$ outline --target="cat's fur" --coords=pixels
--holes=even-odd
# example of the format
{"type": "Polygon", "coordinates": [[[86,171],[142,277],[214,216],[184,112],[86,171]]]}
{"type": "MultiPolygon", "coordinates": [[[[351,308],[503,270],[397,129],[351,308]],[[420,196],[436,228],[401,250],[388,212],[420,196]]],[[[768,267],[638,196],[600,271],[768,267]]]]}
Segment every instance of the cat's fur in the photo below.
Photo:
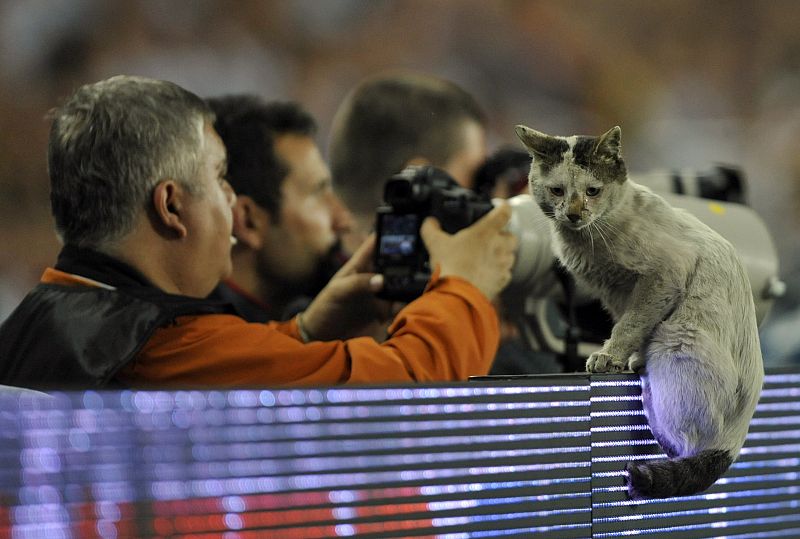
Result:
{"type": "Polygon", "coordinates": [[[691,495],[710,487],[738,456],[759,397],[764,375],[754,305],[748,277],[732,245],[688,212],[672,207],[653,191],[630,180],[620,152],[621,129],[616,126],[600,137],[553,137],[519,125],[515,130],[533,158],[529,179],[531,194],[550,220],[556,254],[563,265],[601,301],[616,321],[610,336],[599,351],[589,357],[585,368],[590,372],[616,372],[629,368],[641,373],[643,404],[652,432],[669,459],[627,464],[628,491],[631,498],[691,495]]]}

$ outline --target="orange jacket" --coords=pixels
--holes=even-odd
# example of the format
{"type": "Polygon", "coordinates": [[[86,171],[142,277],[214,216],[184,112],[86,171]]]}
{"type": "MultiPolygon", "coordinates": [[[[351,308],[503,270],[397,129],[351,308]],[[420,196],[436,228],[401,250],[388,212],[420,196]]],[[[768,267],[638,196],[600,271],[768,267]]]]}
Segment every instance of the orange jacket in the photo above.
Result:
{"type": "MultiPolygon", "coordinates": [[[[343,383],[373,383],[463,380],[469,376],[487,374],[499,343],[498,320],[493,306],[476,288],[462,278],[433,278],[425,294],[405,307],[396,317],[389,330],[390,337],[381,344],[368,337],[337,341],[302,343],[294,319],[287,322],[250,323],[230,314],[209,314],[178,317],[174,324],[156,330],[136,358],[118,373],[117,378],[122,384],[134,386],[187,387],[200,386],[233,387],[298,384],[307,385],[325,385],[343,383]]],[[[96,283],[48,267],[41,282],[86,286],[96,283]]]]}

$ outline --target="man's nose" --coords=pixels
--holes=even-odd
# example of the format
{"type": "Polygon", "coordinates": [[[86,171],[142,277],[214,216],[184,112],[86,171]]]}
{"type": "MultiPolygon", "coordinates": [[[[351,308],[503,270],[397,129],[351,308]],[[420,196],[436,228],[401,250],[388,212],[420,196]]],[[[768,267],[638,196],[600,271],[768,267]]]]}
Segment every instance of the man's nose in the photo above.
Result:
{"type": "Polygon", "coordinates": [[[332,194],[330,200],[332,215],[332,223],[334,231],[338,234],[343,234],[349,232],[353,227],[354,223],[354,219],[352,214],[337,195],[332,194]]]}

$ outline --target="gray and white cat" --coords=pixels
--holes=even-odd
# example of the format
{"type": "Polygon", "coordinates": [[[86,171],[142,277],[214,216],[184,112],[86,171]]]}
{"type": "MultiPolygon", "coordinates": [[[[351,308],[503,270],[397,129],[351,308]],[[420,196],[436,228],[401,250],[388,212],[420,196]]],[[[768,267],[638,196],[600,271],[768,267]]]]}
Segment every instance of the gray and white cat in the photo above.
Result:
{"type": "Polygon", "coordinates": [[[669,459],[627,464],[628,493],[633,498],[691,495],[709,488],[738,457],[759,397],[764,375],[754,305],[748,277],[732,245],[688,212],[674,208],[646,187],[630,181],[620,150],[621,129],[617,126],[599,137],[547,135],[521,125],[515,130],[533,158],[528,182],[534,199],[550,219],[556,256],[571,274],[602,302],[616,322],[610,336],[599,351],[589,357],[585,368],[590,372],[616,372],[629,368],[641,373],[643,405],[651,430],[669,459]]]}

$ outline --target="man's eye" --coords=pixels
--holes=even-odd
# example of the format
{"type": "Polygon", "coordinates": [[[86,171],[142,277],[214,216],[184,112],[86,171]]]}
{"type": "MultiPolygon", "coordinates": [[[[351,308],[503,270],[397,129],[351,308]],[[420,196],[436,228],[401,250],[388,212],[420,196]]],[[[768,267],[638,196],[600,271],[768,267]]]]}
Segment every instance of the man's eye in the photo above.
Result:
{"type": "Polygon", "coordinates": [[[601,189],[597,187],[588,187],[586,190],[586,195],[590,197],[594,197],[598,195],[600,193],[601,189]]]}
{"type": "Polygon", "coordinates": [[[563,188],[559,187],[551,187],[550,190],[551,194],[555,196],[560,197],[564,195],[564,191],[563,188]]]}

